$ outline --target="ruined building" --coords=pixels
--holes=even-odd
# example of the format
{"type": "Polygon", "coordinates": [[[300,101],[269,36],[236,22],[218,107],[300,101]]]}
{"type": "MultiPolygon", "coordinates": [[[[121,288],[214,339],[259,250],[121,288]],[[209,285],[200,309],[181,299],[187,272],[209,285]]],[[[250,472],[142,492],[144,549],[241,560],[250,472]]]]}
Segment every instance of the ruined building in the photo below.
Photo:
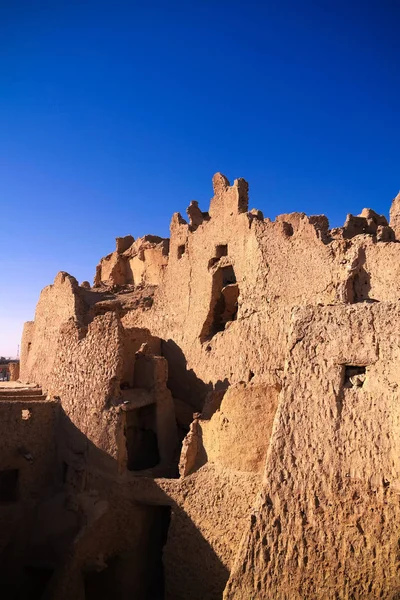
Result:
{"type": "Polygon", "coordinates": [[[400,387],[400,195],[393,202],[389,221],[367,208],[358,216],[348,215],[343,227],[330,230],[327,218],[296,213],[281,215],[274,222],[248,207],[248,185],[242,178],[231,184],[219,173],[213,178],[214,194],[207,213],[191,202],[186,221],[178,212],[172,216],[169,240],[154,236],[117,238],[116,250],[99,261],[93,287],[63,272],[41,293],[34,320],[26,324],[23,332],[20,383],[1,389],[0,506],[1,598],[76,600],[126,599],[145,600],[347,600],[400,598],[400,387]]]}

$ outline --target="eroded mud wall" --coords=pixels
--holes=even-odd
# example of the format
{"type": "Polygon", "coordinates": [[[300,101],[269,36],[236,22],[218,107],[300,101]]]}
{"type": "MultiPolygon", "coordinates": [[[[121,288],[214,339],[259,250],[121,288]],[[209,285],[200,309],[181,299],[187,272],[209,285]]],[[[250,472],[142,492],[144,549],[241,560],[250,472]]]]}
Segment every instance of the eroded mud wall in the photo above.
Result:
{"type": "Polygon", "coordinates": [[[398,367],[400,314],[398,305],[382,303],[365,303],[352,306],[309,307],[294,310],[285,379],[268,455],[261,496],[248,520],[248,529],[224,597],[228,599],[307,598],[317,600],[335,598],[394,598],[400,589],[398,577],[398,536],[400,473],[398,460],[400,415],[398,391],[400,372],[398,367]]]}

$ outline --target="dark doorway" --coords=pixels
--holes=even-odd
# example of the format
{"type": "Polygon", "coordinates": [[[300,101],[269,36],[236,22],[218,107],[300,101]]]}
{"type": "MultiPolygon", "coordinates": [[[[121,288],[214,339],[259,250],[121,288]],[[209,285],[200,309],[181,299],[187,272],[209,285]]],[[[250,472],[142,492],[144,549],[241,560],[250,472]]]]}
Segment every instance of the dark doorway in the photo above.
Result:
{"type": "Polygon", "coordinates": [[[159,449],[158,446],[156,422],[156,404],[151,404],[126,412],[126,445],[128,458],[127,465],[128,470],[135,471],[139,471],[155,467],[160,461],[159,449]]]}
{"type": "Polygon", "coordinates": [[[22,586],[19,596],[20,600],[40,600],[44,597],[47,587],[54,572],[52,568],[27,565],[24,568],[23,573],[22,586]]]}

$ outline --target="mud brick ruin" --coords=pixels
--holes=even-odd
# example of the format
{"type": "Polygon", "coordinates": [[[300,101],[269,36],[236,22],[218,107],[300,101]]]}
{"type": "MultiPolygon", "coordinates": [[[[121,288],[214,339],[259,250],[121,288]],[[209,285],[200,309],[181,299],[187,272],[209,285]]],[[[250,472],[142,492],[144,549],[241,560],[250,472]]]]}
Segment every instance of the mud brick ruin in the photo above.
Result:
{"type": "Polygon", "coordinates": [[[280,215],[274,222],[248,207],[248,184],[241,178],[231,185],[221,173],[213,177],[214,196],[206,213],[193,201],[187,210],[188,221],[178,213],[172,216],[169,240],[154,236],[117,238],[116,250],[99,261],[93,288],[62,271],[41,293],[34,320],[24,326],[19,383],[0,390],[0,506],[1,598],[180,600],[350,600],[400,597],[400,195],[393,201],[389,225],[384,217],[367,208],[358,216],[348,215],[343,227],[330,230],[327,218],[296,213],[280,215]]]}

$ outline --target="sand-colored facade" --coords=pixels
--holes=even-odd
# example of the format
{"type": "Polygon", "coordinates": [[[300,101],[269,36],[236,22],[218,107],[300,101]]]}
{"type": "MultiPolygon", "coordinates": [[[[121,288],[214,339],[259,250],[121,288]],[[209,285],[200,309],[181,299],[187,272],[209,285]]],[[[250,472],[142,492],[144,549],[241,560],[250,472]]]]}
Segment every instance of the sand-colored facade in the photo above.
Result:
{"type": "MultiPolygon", "coordinates": [[[[9,572],[30,584],[33,569],[42,574],[44,598],[70,599],[115,598],[186,600],[246,599],[395,598],[400,591],[398,564],[399,414],[398,408],[400,293],[400,201],[393,201],[390,221],[366,208],[359,216],[348,215],[343,228],[330,229],[326,217],[295,213],[279,216],[273,223],[258,210],[248,210],[248,184],[240,178],[232,185],[220,173],[213,177],[214,194],[207,213],[191,202],[187,220],[174,213],[168,241],[154,236],[117,238],[116,250],[98,263],[93,287],[61,272],[40,296],[34,320],[24,326],[19,380],[41,387],[44,425],[49,429],[46,443],[54,444],[53,462],[43,465],[46,483],[25,521],[25,530],[35,532],[35,561],[12,560],[9,572]],[[54,505],[54,536],[46,527],[41,538],[39,516],[54,505]],[[50,559],[49,547],[58,548],[50,559]]],[[[18,538],[18,556],[32,555],[30,538],[14,534],[3,543],[3,554],[18,538]]],[[[41,441],[26,419],[23,438],[41,441]]]]}

